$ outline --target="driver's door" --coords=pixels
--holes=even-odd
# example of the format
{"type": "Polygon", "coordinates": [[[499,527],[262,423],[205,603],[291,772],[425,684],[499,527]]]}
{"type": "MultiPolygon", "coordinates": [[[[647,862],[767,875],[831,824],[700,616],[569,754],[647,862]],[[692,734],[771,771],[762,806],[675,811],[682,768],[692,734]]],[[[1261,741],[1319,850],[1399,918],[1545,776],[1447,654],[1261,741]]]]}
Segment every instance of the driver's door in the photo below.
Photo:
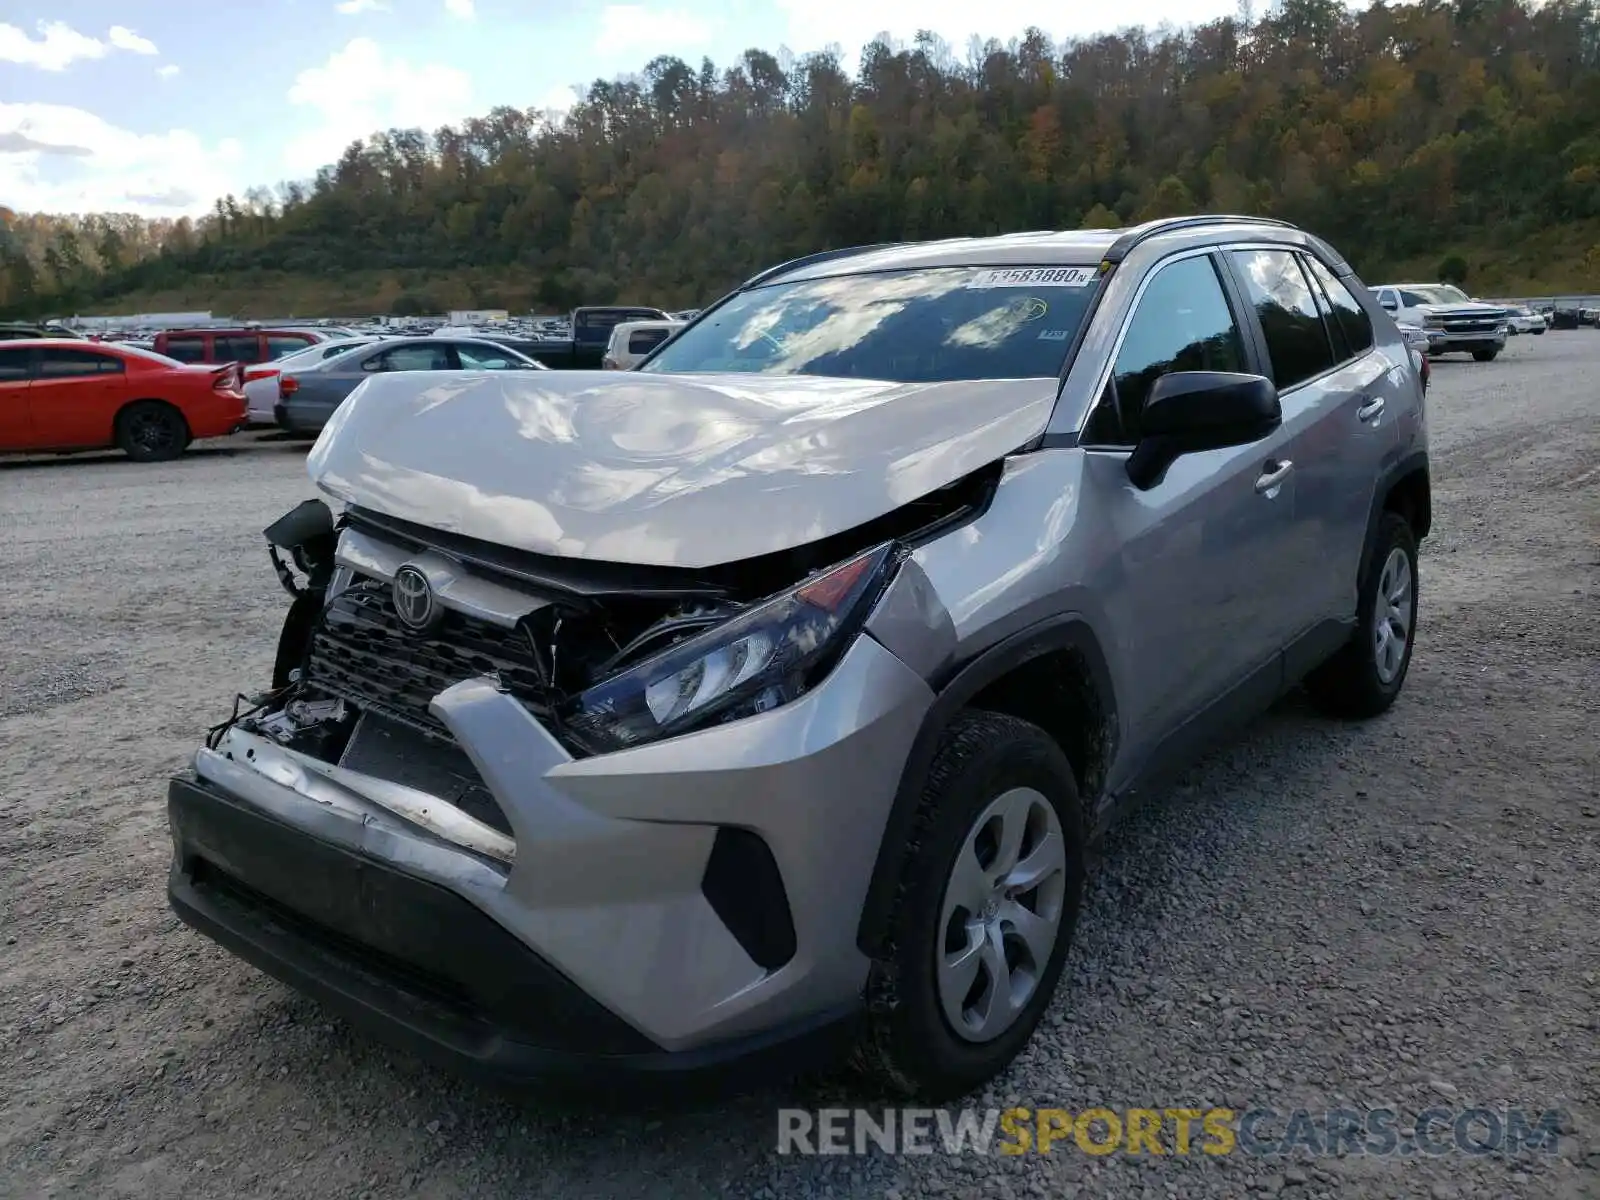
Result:
{"type": "Polygon", "coordinates": [[[1106,508],[1095,520],[1104,526],[1119,566],[1106,606],[1123,675],[1117,684],[1125,742],[1108,789],[1113,792],[1155,758],[1185,758],[1240,712],[1270,703],[1281,682],[1281,633],[1276,610],[1289,583],[1285,575],[1293,533],[1294,468],[1284,461],[1281,430],[1256,443],[1181,455],[1152,488],[1137,489],[1125,474],[1128,455],[1139,436],[1139,413],[1155,379],[1175,371],[1261,372],[1230,293],[1210,253],[1170,260],[1157,268],[1135,304],[1120,342],[1107,392],[1085,427],[1087,487],[1106,508]]]}

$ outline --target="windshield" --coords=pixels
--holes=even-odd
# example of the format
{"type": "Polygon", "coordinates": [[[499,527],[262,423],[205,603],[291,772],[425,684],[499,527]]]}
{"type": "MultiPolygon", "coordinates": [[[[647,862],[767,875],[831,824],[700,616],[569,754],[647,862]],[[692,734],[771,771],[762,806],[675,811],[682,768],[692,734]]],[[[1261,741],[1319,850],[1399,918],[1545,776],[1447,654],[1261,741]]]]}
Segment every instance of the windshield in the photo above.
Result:
{"type": "Polygon", "coordinates": [[[1056,377],[1086,310],[1097,269],[1087,266],[944,268],[839,276],[770,285],[738,294],[674,338],[640,370],[661,373],[733,372],[806,375],[913,382],[1056,377]]]}
{"type": "Polygon", "coordinates": [[[1451,285],[1429,285],[1417,287],[1412,290],[1424,296],[1427,303],[1459,303],[1470,302],[1470,298],[1458,288],[1451,285]]]}

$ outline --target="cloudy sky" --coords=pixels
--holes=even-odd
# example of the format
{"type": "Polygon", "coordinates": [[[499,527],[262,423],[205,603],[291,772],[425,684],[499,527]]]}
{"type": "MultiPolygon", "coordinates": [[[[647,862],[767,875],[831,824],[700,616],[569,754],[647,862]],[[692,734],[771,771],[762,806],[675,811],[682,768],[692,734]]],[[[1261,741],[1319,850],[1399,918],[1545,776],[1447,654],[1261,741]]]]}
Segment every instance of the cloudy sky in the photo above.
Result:
{"type": "Polygon", "coordinates": [[[222,193],[311,175],[355,138],[391,126],[433,127],[500,106],[566,107],[573,85],[635,71],[657,53],[726,63],[750,46],[806,53],[836,43],[849,58],[880,30],[908,40],[920,28],[932,28],[962,53],[971,35],[1012,38],[1034,23],[1058,38],[1123,25],[1187,24],[1232,12],[1237,0],[1123,0],[1116,4],[1039,4],[1030,0],[648,0],[620,5],[597,0],[262,0],[237,6],[212,0],[5,0],[0,6],[0,205],[23,211],[125,211],[172,216],[203,211],[222,193]]]}

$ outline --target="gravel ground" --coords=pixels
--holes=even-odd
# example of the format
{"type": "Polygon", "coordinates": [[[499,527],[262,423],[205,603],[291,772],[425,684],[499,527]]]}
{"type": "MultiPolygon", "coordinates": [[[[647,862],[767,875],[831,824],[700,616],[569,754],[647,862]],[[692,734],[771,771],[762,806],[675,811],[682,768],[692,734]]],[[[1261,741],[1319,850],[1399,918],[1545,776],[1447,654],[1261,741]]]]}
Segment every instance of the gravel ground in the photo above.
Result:
{"type": "Polygon", "coordinates": [[[1436,521],[1423,555],[1422,636],[1406,693],[1389,716],[1361,728],[1327,722],[1290,700],[1131,819],[1106,845],[1054,1012],[1024,1060],[980,1104],[1395,1108],[1406,1117],[1433,1104],[1565,1109],[1560,1153],[1512,1158],[1093,1158],[1067,1148],[1047,1157],[779,1158],[773,1152],[779,1103],[818,1107],[846,1095],[839,1080],[683,1111],[600,1112],[593,1106],[492,1096],[375,1044],[180,926],[166,909],[164,783],[238,691],[264,682],[283,604],[258,532],[308,492],[301,448],[246,438],[199,447],[179,463],[144,468],[107,456],[0,463],[0,1192],[7,1195],[560,1197],[861,1196],[1600,1196],[1600,773],[1597,768],[1600,536],[1600,335],[1583,332],[1519,339],[1496,364],[1440,363],[1431,400],[1436,521]]]}

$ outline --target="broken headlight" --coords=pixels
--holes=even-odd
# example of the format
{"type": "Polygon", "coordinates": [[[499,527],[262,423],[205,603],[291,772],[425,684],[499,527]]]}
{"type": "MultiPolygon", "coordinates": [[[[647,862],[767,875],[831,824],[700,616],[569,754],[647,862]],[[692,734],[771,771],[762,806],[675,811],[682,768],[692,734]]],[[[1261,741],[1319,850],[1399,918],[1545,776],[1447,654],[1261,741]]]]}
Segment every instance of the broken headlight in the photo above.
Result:
{"type": "Polygon", "coordinates": [[[564,729],[597,753],[617,750],[766,711],[796,699],[826,674],[856,632],[887,579],[894,560],[894,546],[887,543],[810,578],[699,635],[687,638],[579,694],[563,720],[564,729]]]}

